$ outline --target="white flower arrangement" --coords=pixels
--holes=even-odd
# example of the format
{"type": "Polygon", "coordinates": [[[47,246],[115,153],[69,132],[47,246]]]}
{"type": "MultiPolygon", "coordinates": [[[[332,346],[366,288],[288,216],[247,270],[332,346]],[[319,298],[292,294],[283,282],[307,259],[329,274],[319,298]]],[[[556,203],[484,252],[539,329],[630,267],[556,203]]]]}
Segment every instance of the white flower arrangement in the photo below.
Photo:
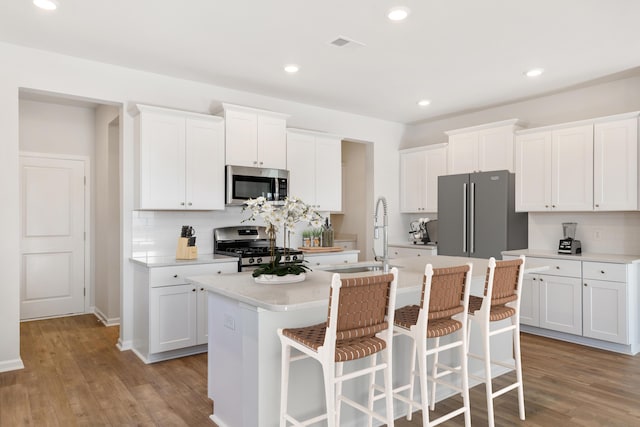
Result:
{"type": "Polygon", "coordinates": [[[285,254],[289,247],[287,240],[290,240],[290,234],[295,232],[295,224],[299,222],[305,222],[314,227],[320,227],[324,219],[314,208],[295,197],[289,197],[285,199],[283,204],[276,204],[272,201],[268,201],[264,196],[246,201],[242,211],[249,210],[252,214],[242,222],[255,221],[258,217],[263,219],[267,226],[267,230],[271,239],[270,245],[272,262],[264,265],[254,271],[254,277],[264,274],[274,274],[278,275],[293,274],[299,274],[308,268],[298,263],[288,263],[280,264],[280,256],[275,256],[275,239],[277,231],[283,231],[285,254]]]}

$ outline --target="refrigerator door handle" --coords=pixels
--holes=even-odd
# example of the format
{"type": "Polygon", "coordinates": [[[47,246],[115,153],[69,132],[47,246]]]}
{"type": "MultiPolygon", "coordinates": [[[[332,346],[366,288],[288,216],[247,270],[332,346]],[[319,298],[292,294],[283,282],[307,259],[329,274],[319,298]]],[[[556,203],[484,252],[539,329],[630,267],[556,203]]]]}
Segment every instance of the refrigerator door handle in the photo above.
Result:
{"type": "Polygon", "coordinates": [[[475,226],[475,182],[471,182],[470,203],[470,252],[471,254],[475,252],[474,230],[475,226]]]}
{"type": "Polygon", "coordinates": [[[467,252],[467,183],[463,183],[463,221],[462,227],[463,231],[462,236],[462,252],[467,252]]]}

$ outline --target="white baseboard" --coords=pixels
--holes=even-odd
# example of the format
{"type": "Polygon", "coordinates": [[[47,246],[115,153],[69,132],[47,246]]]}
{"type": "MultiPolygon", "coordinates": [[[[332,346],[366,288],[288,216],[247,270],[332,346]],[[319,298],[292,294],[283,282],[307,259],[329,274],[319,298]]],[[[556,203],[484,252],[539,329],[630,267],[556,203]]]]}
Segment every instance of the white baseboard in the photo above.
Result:
{"type": "Polygon", "coordinates": [[[108,327],[111,326],[116,326],[120,324],[120,317],[113,318],[109,318],[99,309],[94,307],[93,314],[96,315],[103,325],[108,327]]]}
{"type": "Polygon", "coordinates": [[[0,372],[6,372],[16,370],[24,369],[24,365],[21,359],[19,358],[17,359],[10,360],[4,361],[0,361],[0,372]]]}
{"type": "Polygon", "coordinates": [[[122,341],[119,337],[116,347],[121,351],[131,350],[132,348],[132,340],[122,341]]]}

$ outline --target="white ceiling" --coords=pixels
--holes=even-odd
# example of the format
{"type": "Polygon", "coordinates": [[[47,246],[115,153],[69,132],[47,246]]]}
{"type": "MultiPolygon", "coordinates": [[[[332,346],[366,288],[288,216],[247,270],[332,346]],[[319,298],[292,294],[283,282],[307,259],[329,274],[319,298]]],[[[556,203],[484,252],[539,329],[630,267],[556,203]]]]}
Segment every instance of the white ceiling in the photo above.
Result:
{"type": "Polygon", "coordinates": [[[61,6],[53,13],[34,8],[30,0],[1,0],[0,5],[0,40],[7,42],[208,83],[379,118],[409,123],[494,105],[554,91],[640,67],[640,0],[239,0],[102,0],[58,0],[61,6]],[[412,12],[404,23],[391,23],[386,17],[387,10],[394,5],[406,5],[412,12]],[[329,43],[340,35],[365,44],[338,48],[329,43]],[[542,67],[547,71],[535,80],[525,78],[522,72],[533,67],[542,67]],[[282,71],[285,63],[298,63],[300,73],[291,76],[282,71]],[[425,97],[433,103],[422,109],[415,103],[425,97]]]}

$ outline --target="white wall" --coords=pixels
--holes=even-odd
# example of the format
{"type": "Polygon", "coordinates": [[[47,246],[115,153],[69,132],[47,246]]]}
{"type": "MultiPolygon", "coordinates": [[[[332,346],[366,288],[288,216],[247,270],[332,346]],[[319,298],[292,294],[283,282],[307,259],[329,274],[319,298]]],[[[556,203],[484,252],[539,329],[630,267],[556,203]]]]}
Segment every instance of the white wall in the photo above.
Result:
{"type": "MultiPolygon", "coordinates": [[[[122,104],[128,110],[135,102],[205,113],[218,108],[222,101],[291,114],[288,126],[320,130],[340,135],[353,140],[374,142],[374,167],[376,172],[373,180],[374,194],[388,196],[392,213],[399,212],[398,189],[398,147],[404,128],[401,124],[341,112],[254,94],[65,56],[4,43],[0,43],[0,55],[3,59],[3,65],[0,69],[0,184],[0,195],[6,206],[18,206],[18,89],[23,88],[68,95],[115,104],[122,104]]],[[[3,236],[0,246],[0,257],[7,265],[0,274],[0,358],[0,370],[19,367],[19,328],[18,209],[4,209],[0,214],[0,232],[3,236]]],[[[121,163],[123,178],[121,184],[122,210],[122,274],[123,280],[120,348],[129,348],[132,337],[132,269],[129,261],[132,251],[133,191],[133,117],[125,113],[119,126],[122,137],[121,163]]],[[[400,215],[395,214],[390,220],[390,234],[403,232],[400,215]]],[[[200,221],[197,214],[194,219],[200,221]]]]}

